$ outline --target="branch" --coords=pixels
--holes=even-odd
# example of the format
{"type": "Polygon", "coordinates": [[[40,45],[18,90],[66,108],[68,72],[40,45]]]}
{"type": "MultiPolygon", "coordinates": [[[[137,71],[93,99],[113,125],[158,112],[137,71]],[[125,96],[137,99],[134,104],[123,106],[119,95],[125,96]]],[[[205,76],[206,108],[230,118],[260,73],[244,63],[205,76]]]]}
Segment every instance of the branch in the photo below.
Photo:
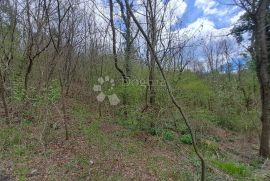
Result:
{"type": "Polygon", "coordinates": [[[113,4],[112,0],[109,0],[110,6],[110,20],[113,38],[113,55],[115,68],[116,68],[123,78],[124,79],[124,83],[126,83],[127,79],[126,80],[126,76],[122,69],[119,68],[118,64],[118,60],[116,48],[116,35],[114,23],[113,14],[113,4]]]}

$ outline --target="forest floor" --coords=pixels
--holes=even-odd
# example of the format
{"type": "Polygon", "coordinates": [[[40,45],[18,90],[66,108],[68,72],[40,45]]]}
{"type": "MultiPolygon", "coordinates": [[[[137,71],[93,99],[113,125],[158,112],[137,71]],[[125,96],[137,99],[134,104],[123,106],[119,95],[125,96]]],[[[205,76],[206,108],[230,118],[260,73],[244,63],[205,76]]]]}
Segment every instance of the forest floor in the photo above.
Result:
{"type": "MultiPolygon", "coordinates": [[[[165,140],[160,137],[151,135],[141,131],[128,129],[118,124],[111,112],[104,112],[100,119],[97,109],[97,103],[94,101],[89,103],[88,98],[81,96],[84,98],[67,98],[68,125],[70,135],[69,140],[65,140],[65,133],[60,112],[60,105],[55,105],[52,109],[52,114],[49,120],[45,123],[32,121],[27,119],[15,122],[9,126],[1,125],[0,130],[0,180],[73,180],[95,180],[99,181],[106,180],[154,180],[199,180],[200,164],[193,150],[191,145],[165,140]]],[[[257,157],[258,149],[258,139],[253,135],[241,134],[215,127],[210,127],[207,131],[209,135],[212,135],[219,138],[217,142],[209,139],[202,140],[206,146],[200,147],[203,151],[208,163],[208,180],[270,180],[270,161],[262,161],[257,157]]]]}

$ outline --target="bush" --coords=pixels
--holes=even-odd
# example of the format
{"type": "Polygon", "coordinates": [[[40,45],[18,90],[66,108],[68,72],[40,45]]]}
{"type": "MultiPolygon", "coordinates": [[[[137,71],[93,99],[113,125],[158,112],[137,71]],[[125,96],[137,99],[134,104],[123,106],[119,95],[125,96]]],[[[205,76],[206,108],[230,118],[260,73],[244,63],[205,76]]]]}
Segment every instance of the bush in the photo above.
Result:
{"type": "Polygon", "coordinates": [[[190,134],[184,134],[186,135],[182,135],[180,138],[181,143],[186,144],[187,144],[191,145],[192,143],[192,139],[190,134]]]}
{"type": "Polygon", "coordinates": [[[165,130],[162,135],[164,140],[171,141],[173,141],[175,137],[174,133],[172,131],[166,130],[165,130]]]}
{"type": "Polygon", "coordinates": [[[189,129],[186,127],[181,127],[180,130],[181,135],[184,135],[189,134],[189,129]]]}

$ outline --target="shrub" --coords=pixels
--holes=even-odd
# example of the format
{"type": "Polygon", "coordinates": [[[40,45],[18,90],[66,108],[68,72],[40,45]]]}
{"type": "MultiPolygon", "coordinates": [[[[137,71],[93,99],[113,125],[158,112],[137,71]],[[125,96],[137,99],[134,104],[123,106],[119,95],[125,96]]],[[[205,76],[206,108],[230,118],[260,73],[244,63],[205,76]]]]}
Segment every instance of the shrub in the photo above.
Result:
{"type": "Polygon", "coordinates": [[[186,127],[181,127],[180,129],[180,133],[183,135],[188,134],[189,133],[189,129],[186,127]]]}
{"type": "Polygon", "coordinates": [[[191,146],[192,142],[192,139],[190,134],[184,134],[186,135],[182,135],[180,138],[181,143],[186,144],[190,144],[191,146]]]}
{"type": "Polygon", "coordinates": [[[172,131],[166,130],[165,130],[162,135],[164,140],[171,141],[173,141],[175,137],[174,133],[172,131]]]}

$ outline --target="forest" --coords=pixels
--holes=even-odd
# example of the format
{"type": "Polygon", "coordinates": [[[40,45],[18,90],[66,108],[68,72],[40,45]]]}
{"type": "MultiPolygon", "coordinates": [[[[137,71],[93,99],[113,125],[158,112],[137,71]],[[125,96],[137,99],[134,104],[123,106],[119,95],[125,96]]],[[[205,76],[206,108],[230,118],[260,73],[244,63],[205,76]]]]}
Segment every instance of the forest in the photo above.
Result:
{"type": "Polygon", "coordinates": [[[38,180],[59,181],[64,180],[127,181],[131,180],[146,181],[270,181],[270,0],[0,0],[0,181],[33,181],[38,180]]]}

